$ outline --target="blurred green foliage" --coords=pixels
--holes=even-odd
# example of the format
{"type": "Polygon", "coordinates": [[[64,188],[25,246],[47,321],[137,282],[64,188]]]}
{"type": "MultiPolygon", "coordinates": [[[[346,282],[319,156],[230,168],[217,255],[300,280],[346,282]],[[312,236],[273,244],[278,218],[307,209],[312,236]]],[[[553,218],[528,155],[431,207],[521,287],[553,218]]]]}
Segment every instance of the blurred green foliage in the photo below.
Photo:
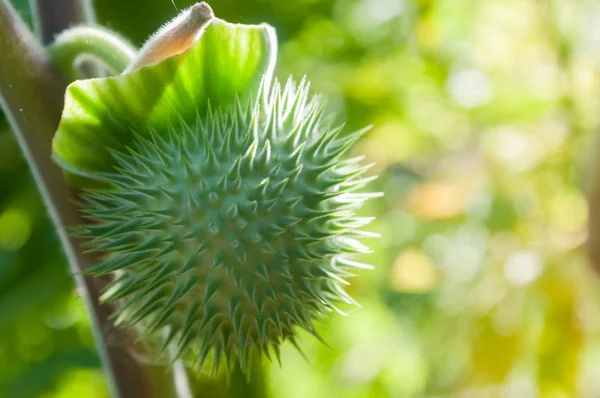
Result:
{"type": "MultiPolygon", "coordinates": [[[[585,256],[587,209],[584,193],[600,118],[600,4],[592,0],[251,0],[220,0],[212,5],[218,17],[235,22],[268,22],[277,28],[281,45],[278,70],[280,77],[309,75],[315,90],[327,94],[332,109],[348,120],[348,131],[371,123],[375,127],[356,148],[382,177],[375,183],[386,197],[373,201],[362,213],[378,217],[371,229],[383,235],[371,243],[374,253],[364,257],[378,268],[354,278],[351,290],[363,307],[320,327],[332,350],[305,335],[301,342],[309,362],[288,345],[283,350],[282,367],[267,364],[267,385],[272,398],[489,397],[598,398],[600,389],[600,285],[585,256]]],[[[93,346],[86,314],[76,294],[58,243],[16,144],[3,121],[0,140],[0,398],[49,397],[108,397],[93,346]]],[[[177,13],[169,0],[96,0],[98,21],[140,43],[156,28],[177,13]]],[[[180,0],[174,3],[180,8],[191,4],[180,0]]],[[[18,8],[27,15],[26,1],[18,8]]]]}

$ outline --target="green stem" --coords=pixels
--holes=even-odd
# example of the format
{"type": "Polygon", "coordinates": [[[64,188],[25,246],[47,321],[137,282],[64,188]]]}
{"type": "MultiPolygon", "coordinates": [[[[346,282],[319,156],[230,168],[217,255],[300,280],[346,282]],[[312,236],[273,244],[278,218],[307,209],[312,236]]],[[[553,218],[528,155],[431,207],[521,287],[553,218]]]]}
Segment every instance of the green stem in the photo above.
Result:
{"type": "Polygon", "coordinates": [[[137,51],[133,46],[111,31],[97,27],[76,27],[67,30],[60,34],[49,49],[50,54],[53,60],[67,76],[68,80],[75,80],[81,77],[81,73],[77,67],[77,61],[82,57],[91,56],[99,60],[111,70],[112,74],[119,74],[128,66],[137,55],[137,51]]]}
{"type": "MultiPolygon", "coordinates": [[[[193,394],[191,390],[190,380],[188,379],[186,370],[183,364],[183,360],[179,359],[173,362],[174,388],[178,398],[193,398],[193,394]]],[[[177,351],[176,347],[172,343],[169,347],[169,354],[171,358],[175,358],[177,351]]]]}
{"type": "Polygon", "coordinates": [[[0,104],[6,115],[29,164],[35,180],[42,194],[67,256],[81,296],[90,316],[98,351],[115,398],[144,398],[155,397],[150,381],[140,366],[132,359],[127,350],[129,337],[113,327],[109,319],[112,309],[99,304],[98,298],[104,281],[96,280],[82,276],[82,271],[94,263],[95,259],[81,250],[78,241],[69,237],[64,226],[80,225],[82,221],[75,205],[75,192],[65,182],[62,172],[51,160],[52,139],[62,113],[65,81],[48,57],[44,50],[6,0],[0,0],[0,104]]]}

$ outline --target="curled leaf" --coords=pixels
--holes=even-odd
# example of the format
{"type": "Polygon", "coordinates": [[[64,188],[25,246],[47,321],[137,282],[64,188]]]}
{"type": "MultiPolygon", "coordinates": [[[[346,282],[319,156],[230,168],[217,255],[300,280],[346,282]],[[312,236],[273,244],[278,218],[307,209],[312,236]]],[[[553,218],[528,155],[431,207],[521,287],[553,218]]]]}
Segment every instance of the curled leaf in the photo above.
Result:
{"type": "MultiPolygon", "coordinates": [[[[120,150],[131,143],[135,132],[143,136],[154,130],[159,134],[166,134],[169,126],[194,121],[197,114],[205,114],[209,103],[213,108],[226,107],[238,99],[243,99],[256,94],[261,81],[270,81],[276,58],[276,36],[273,28],[268,25],[239,25],[212,18],[199,40],[185,52],[152,65],[142,67],[119,76],[75,81],[67,89],[62,118],[53,142],[53,157],[56,162],[72,174],[91,178],[95,173],[111,170],[115,162],[110,154],[111,150],[120,150]]],[[[78,178],[74,183],[81,187],[93,183],[87,178],[78,178]]]]}

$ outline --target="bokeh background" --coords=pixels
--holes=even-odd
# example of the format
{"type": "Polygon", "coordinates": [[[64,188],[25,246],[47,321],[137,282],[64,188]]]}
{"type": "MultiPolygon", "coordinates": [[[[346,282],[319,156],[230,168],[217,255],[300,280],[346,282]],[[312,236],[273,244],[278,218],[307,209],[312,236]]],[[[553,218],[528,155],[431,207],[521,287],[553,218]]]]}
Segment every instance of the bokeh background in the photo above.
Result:
{"type": "MultiPolygon", "coordinates": [[[[277,28],[280,45],[278,75],[310,76],[314,90],[327,94],[331,109],[348,121],[348,131],[373,123],[374,129],[356,146],[380,177],[371,187],[386,194],[368,204],[362,214],[378,217],[370,228],[383,236],[369,243],[375,252],[363,258],[377,267],[353,280],[351,292],[363,306],[348,317],[336,317],[319,327],[331,349],[302,334],[301,343],[308,362],[291,346],[283,347],[283,367],[265,364],[265,385],[257,397],[290,398],[479,397],[542,398],[600,397],[600,284],[587,259],[585,247],[588,212],[585,194],[593,165],[592,159],[600,120],[600,2],[587,0],[217,0],[211,4],[217,16],[233,22],[251,23],[268,22],[277,28]]],[[[85,309],[77,295],[53,230],[14,138],[3,118],[0,126],[0,397],[104,398],[109,396],[93,345],[85,309]]],[[[137,44],[177,12],[170,0],[96,0],[97,21],[121,33],[137,44]]],[[[26,20],[30,19],[27,1],[14,1],[26,20]]],[[[179,9],[192,4],[188,0],[173,0],[179,9]]]]}

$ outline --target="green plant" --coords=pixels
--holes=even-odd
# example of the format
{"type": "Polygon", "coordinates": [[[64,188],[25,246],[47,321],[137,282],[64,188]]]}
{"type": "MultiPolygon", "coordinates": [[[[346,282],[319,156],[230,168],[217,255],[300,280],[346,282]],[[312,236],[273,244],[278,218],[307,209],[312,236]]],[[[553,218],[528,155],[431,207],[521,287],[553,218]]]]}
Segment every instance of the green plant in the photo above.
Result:
{"type": "MultiPolygon", "coordinates": [[[[330,310],[338,311],[337,302],[355,303],[342,288],[354,268],[369,268],[351,259],[355,255],[369,250],[355,238],[374,235],[361,230],[371,219],[356,217],[355,212],[366,199],[377,195],[356,193],[372,179],[362,176],[369,166],[360,166],[361,157],[346,159],[346,153],[366,129],[347,136],[325,115],[325,104],[320,97],[310,97],[308,83],[288,81],[284,86],[272,78],[276,55],[275,31],[268,26],[233,25],[212,17],[211,9],[203,2],[185,11],[151,38],[138,54],[112,32],[95,28],[74,28],[63,32],[49,49],[50,57],[32,42],[12,43],[15,53],[26,48],[45,60],[42,65],[32,56],[34,67],[52,69],[56,64],[71,81],[95,73],[124,73],[104,78],[77,80],[68,87],[62,117],[53,141],[53,157],[66,173],[70,185],[82,192],[80,207],[86,221],[77,218],[77,209],[66,203],[73,195],[55,191],[55,184],[68,191],[57,170],[48,166],[51,122],[44,126],[46,147],[33,144],[31,122],[16,117],[15,106],[23,107],[27,97],[13,99],[7,87],[12,72],[23,66],[9,54],[6,58],[8,77],[0,85],[5,112],[14,116],[13,124],[39,180],[59,227],[80,225],[77,232],[89,250],[85,252],[63,233],[63,243],[72,253],[71,263],[91,309],[100,322],[108,325],[107,312],[117,312],[117,322],[162,345],[161,352],[169,348],[171,362],[183,356],[200,367],[210,355],[215,373],[222,362],[231,372],[239,365],[247,372],[252,354],[277,354],[282,340],[294,341],[295,327],[301,327],[319,337],[312,324],[330,310]],[[81,279],[81,271],[97,277],[113,275],[101,298],[91,281],[81,279]],[[91,55],[94,62],[80,65],[81,57],[91,55]],[[109,302],[110,307],[98,307],[98,302],[109,302]]],[[[128,376],[119,375],[113,364],[119,354],[104,346],[107,368],[112,376],[115,396],[161,396],[155,391],[127,390],[128,376]]],[[[2,3],[5,17],[18,22],[6,3],[2,3]]],[[[18,83],[27,88],[32,84],[22,75],[18,83]]],[[[179,396],[190,395],[185,387],[177,389],[179,396]]],[[[105,340],[98,325],[100,344],[105,340]]],[[[47,107],[43,100],[36,106],[47,107]]]]}

